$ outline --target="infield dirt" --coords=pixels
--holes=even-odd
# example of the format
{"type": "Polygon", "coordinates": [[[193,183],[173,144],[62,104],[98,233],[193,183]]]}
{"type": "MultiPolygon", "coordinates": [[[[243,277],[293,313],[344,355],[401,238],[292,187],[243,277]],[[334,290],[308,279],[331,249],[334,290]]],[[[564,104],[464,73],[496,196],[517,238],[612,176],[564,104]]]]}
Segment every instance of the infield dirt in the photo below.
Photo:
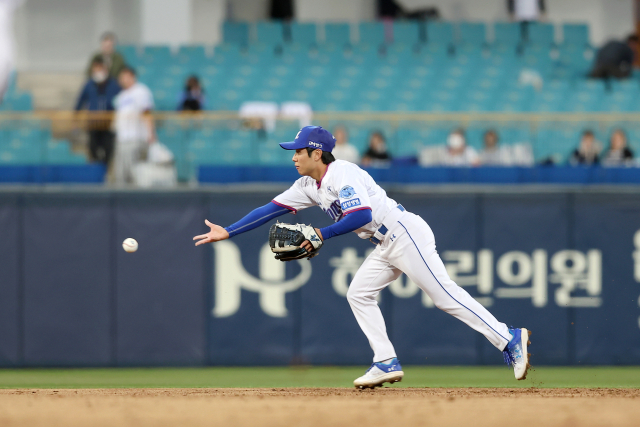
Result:
{"type": "Polygon", "coordinates": [[[0,390],[0,427],[64,426],[130,427],[147,426],[253,426],[296,427],[373,425],[386,426],[537,426],[640,426],[640,389],[501,389],[455,388],[403,389],[398,387],[372,390],[317,388],[251,389],[38,389],[0,390]]]}

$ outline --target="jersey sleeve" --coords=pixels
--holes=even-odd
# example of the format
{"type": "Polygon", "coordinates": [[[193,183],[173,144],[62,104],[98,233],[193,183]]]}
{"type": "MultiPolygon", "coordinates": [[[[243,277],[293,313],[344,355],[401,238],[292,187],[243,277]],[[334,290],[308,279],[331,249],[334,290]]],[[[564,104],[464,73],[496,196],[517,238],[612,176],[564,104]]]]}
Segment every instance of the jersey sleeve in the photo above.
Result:
{"type": "Polygon", "coordinates": [[[338,176],[336,180],[339,202],[344,215],[360,210],[367,209],[371,209],[371,204],[367,189],[365,182],[365,178],[359,170],[346,169],[338,176]]]}
{"type": "Polygon", "coordinates": [[[317,205],[304,190],[304,178],[300,178],[287,190],[274,198],[272,202],[279,206],[286,208],[293,212],[294,214],[298,211],[310,207],[317,205]]]}

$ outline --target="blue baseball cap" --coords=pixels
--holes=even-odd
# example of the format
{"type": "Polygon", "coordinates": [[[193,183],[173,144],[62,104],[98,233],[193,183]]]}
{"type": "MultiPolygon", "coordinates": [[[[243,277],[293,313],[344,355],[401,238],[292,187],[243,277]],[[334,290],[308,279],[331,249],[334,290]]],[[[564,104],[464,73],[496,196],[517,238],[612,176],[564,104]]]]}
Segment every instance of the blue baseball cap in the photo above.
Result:
{"type": "Polygon", "coordinates": [[[328,131],[319,126],[306,126],[300,130],[296,136],[294,141],[280,143],[281,147],[288,150],[295,150],[305,148],[321,149],[322,151],[331,152],[335,146],[335,137],[328,131]]]}

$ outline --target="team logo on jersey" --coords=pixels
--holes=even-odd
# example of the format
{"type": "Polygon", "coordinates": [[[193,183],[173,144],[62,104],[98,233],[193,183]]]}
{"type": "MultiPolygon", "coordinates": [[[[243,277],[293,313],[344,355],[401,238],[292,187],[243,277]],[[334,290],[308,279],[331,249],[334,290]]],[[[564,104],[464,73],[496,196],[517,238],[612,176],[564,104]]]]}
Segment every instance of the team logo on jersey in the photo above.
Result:
{"type": "Polygon", "coordinates": [[[345,186],[340,190],[339,197],[343,199],[347,199],[353,197],[356,193],[353,187],[349,186],[345,186]]]}
{"type": "Polygon", "coordinates": [[[358,198],[354,199],[353,199],[342,202],[341,207],[343,211],[345,211],[351,208],[356,207],[361,205],[360,199],[358,198]]]}
{"type": "Polygon", "coordinates": [[[309,147],[310,146],[318,148],[322,148],[322,144],[316,142],[310,141],[308,143],[309,147]]]}

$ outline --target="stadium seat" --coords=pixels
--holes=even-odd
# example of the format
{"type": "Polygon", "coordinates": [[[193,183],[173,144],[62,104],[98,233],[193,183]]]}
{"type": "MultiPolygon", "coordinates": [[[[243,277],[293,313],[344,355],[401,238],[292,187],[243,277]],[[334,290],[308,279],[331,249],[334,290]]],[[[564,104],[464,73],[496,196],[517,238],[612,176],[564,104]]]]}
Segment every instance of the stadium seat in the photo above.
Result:
{"type": "Polygon", "coordinates": [[[72,153],[69,141],[65,140],[58,140],[52,139],[47,142],[44,162],[47,164],[54,164],[58,165],[67,164],[87,164],[87,159],[84,155],[72,153]]]}
{"type": "Polygon", "coordinates": [[[177,61],[182,65],[192,68],[192,72],[204,65],[205,65],[208,59],[204,45],[183,45],[179,47],[177,55],[177,61]]]}
{"type": "Polygon", "coordinates": [[[299,129],[297,128],[283,129],[278,129],[274,132],[268,134],[267,138],[259,139],[257,140],[258,154],[258,160],[260,164],[269,165],[288,165],[292,164],[292,152],[288,150],[283,150],[279,145],[279,143],[288,140],[297,133],[299,129]]]}
{"type": "Polygon", "coordinates": [[[515,48],[521,43],[521,29],[519,23],[505,22],[498,22],[494,24],[494,36],[493,45],[516,49],[515,48]]]}
{"type": "Polygon", "coordinates": [[[303,45],[308,47],[317,43],[317,27],[315,23],[305,23],[291,22],[289,26],[291,38],[291,42],[303,45]]]}
{"type": "Polygon", "coordinates": [[[428,21],[426,25],[426,42],[430,44],[438,44],[447,46],[453,43],[454,39],[453,26],[450,22],[428,21]]]}
{"type": "Polygon", "coordinates": [[[282,22],[278,21],[262,21],[256,23],[256,39],[255,43],[262,44],[269,46],[273,46],[282,45],[284,41],[284,31],[282,22]]]}
{"type": "Polygon", "coordinates": [[[589,28],[587,24],[562,24],[563,38],[563,45],[572,45],[580,47],[590,46],[589,33],[589,28]]]}
{"type": "Polygon", "coordinates": [[[535,161],[538,162],[550,158],[559,163],[564,163],[572,151],[578,146],[580,139],[580,134],[583,129],[576,126],[569,127],[563,126],[562,128],[556,127],[545,128],[539,129],[535,136],[535,143],[533,144],[535,161]]]}
{"type": "Polygon", "coordinates": [[[137,46],[133,45],[118,45],[116,48],[117,51],[122,54],[126,63],[131,65],[135,65],[138,61],[139,51],[137,46]]]}
{"type": "Polygon", "coordinates": [[[225,21],[223,25],[223,42],[228,44],[243,45],[247,45],[249,38],[249,27],[248,23],[244,22],[237,22],[225,21]]]}
{"type": "Polygon", "coordinates": [[[486,26],[484,23],[468,22],[461,22],[458,26],[458,36],[456,39],[456,44],[464,46],[470,46],[479,50],[486,42],[486,26]]]}
{"type": "Polygon", "coordinates": [[[393,21],[393,42],[396,44],[402,44],[412,46],[423,41],[421,35],[420,27],[418,21],[393,21]]]}
{"type": "Polygon", "coordinates": [[[160,67],[166,66],[172,62],[172,57],[170,47],[166,45],[147,45],[143,47],[142,53],[140,57],[143,63],[148,64],[153,64],[160,67]]]}
{"type": "Polygon", "coordinates": [[[528,43],[541,45],[547,47],[549,47],[555,44],[555,39],[554,28],[553,24],[547,23],[535,22],[531,22],[527,24],[527,29],[526,33],[527,37],[526,42],[528,43]]]}
{"type": "Polygon", "coordinates": [[[359,24],[359,44],[373,46],[374,48],[379,46],[385,43],[385,31],[383,23],[379,22],[363,22],[359,24]]]}
{"type": "Polygon", "coordinates": [[[328,23],[324,25],[324,44],[337,46],[341,48],[347,45],[351,44],[350,29],[350,23],[328,23]]]}

